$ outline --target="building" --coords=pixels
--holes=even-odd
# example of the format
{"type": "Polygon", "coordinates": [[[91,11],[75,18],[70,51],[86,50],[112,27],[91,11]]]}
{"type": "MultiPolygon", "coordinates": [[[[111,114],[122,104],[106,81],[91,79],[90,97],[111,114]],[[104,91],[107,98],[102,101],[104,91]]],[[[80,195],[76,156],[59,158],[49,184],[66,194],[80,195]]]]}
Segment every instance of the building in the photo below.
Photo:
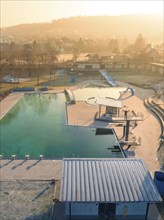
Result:
{"type": "Polygon", "coordinates": [[[122,107],[122,103],[121,101],[109,98],[99,98],[96,100],[96,104],[100,105],[99,106],[99,112],[98,114],[100,119],[101,113],[101,107],[104,106],[105,108],[105,117],[110,118],[108,119],[112,120],[112,117],[117,117],[119,116],[119,112],[122,107]]]}
{"type": "Polygon", "coordinates": [[[124,219],[147,219],[148,208],[152,204],[163,201],[162,200],[150,175],[142,159],[113,158],[111,159],[69,159],[63,159],[63,165],[60,196],[60,202],[65,206],[64,210],[66,219],[78,220],[79,219],[113,219],[117,220],[124,219]]]}
{"type": "Polygon", "coordinates": [[[154,48],[149,44],[148,43],[147,49],[146,47],[143,53],[144,53],[144,56],[148,61],[153,62],[158,62],[158,61],[160,57],[160,56],[157,50],[154,48]]]}
{"type": "Polygon", "coordinates": [[[79,70],[89,70],[87,71],[92,70],[99,70],[100,69],[100,65],[99,61],[79,61],[78,63],[77,61],[75,68],[77,68],[79,70]]]}
{"type": "Polygon", "coordinates": [[[160,57],[160,56],[157,50],[154,48],[149,44],[148,44],[146,48],[145,48],[141,51],[139,52],[138,57],[147,62],[158,62],[158,61],[160,57]]]}

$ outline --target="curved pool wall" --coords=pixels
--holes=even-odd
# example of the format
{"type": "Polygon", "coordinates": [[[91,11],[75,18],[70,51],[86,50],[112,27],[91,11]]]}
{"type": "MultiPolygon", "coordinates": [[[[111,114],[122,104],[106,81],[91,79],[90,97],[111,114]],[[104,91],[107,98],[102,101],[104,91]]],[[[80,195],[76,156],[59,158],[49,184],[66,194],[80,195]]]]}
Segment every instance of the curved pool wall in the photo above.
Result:
{"type": "Polygon", "coordinates": [[[85,101],[91,98],[95,97],[95,99],[102,98],[104,98],[109,97],[117,100],[120,96],[120,92],[125,92],[127,89],[127,87],[106,87],[104,88],[80,88],[73,91],[73,96],[74,94],[75,101],[85,101]]]}
{"type": "Polygon", "coordinates": [[[76,157],[92,158],[115,157],[123,157],[122,152],[112,152],[112,149],[117,141],[115,134],[101,135],[96,135],[95,128],[91,128],[72,126],[66,126],[65,97],[63,93],[59,93],[57,94],[25,94],[22,98],[7,114],[0,122],[1,136],[0,145],[1,155],[5,158],[11,158],[11,155],[16,155],[18,159],[25,158],[25,155],[30,155],[30,159],[38,159],[40,154],[41,155],[48,159],[76,157]]]}

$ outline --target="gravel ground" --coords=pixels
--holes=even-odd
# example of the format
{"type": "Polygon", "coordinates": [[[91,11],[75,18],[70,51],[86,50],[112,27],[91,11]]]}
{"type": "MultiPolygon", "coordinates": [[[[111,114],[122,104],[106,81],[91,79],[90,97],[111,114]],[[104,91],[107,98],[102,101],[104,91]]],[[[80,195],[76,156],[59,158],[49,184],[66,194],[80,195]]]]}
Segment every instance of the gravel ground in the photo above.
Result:
{"type": "Polygon", "coordinates": [[[0,219],[3,220],[24,220],[22,219],[32,220],[36,219],[37,220],[41,219],[45,220],[47,219],[51,219],[51,208],[53,204],[54,194],[54,184],[51,183],[51,181],[30,181],[16,180],[14,181],[1,181],[0,184],[0,219]]]}

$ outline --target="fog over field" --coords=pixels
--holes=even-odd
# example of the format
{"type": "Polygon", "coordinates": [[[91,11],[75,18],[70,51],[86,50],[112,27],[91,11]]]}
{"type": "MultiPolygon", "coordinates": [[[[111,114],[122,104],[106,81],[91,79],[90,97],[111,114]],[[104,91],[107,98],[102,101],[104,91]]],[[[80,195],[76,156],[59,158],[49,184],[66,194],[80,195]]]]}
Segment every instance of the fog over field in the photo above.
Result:
{"type": "Polygon", "coordinates": [[[12,40],[16,41],[23,40],[42,39],[56,37],[68,37],[75,38],[79,37],[86,38],[93,38],[97,39],[104,38],[128,38],[129,41],[133,41],[139,33],[142,33],[145,38],[149,41],[156,43],[160,43],[163,39],[163,19],[161,14],[155,14],[143,15],[131,15],[109,16],[81,16],[59,19],[55,20],[45,23],[38,23],[22,24],[1,29],[1,36],[2,40],[12,40]]]}

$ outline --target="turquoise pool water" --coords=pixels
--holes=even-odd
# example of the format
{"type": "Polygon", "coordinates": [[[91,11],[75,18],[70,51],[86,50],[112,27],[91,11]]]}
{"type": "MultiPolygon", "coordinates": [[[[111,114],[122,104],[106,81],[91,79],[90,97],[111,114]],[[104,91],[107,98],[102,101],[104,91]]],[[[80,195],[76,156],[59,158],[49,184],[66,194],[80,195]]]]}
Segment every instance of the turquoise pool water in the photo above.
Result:
{"type": "Polygon", "coordinates": [[[58,94],[26,94],[8,113],[0,122],[1,136],[1,154],[6,158],[10,158],[12,153],[13,154],[17,155],[17,158],[24,158],[25,154],[29,154],[31,158],[38,158],[41,153],[45,158],[82,157],[87,157],[91,158],[98,157],[98,158],[105,157],[122,157],[122,152],[113,152],[107,149],[115,144],[116,138],[113,133],[106,135],[95,135],[95,129],[89,128],[69,126],[66,125],[65,98],[63,93],[58,94]]]}

